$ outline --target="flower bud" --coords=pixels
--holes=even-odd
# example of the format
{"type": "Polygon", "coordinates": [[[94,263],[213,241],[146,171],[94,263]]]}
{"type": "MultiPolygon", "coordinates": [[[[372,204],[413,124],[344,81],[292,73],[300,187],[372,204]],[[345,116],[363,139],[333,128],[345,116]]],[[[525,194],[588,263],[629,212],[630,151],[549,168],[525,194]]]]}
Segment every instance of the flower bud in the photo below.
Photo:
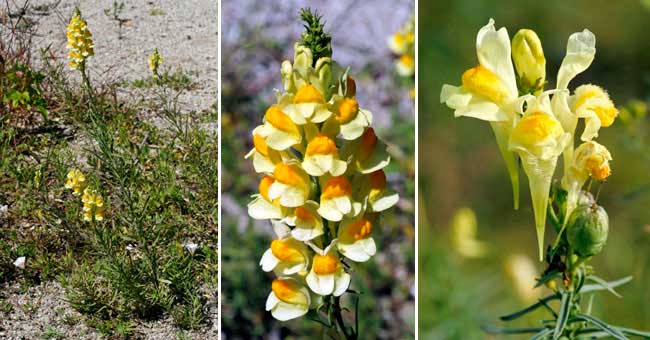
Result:
{"type": "Polygon", "coordinates": [[[512,55],[519,78],[519,88],[525,92],[534,94],[539,92],[543,89],[543,85],[545,81],[545,65],[546,63],[541,42],[534,31],[527,29],[520,29],[514,37],[512,43],[512,55]]]}
{"type": "Polygon", "coordinates": [[[568,222],[567,235],[567,239],[571,247],[579,257],[590,257],[599,253],[605,245],[607,239],[609,227],[609,222],[607,213],[602,207],[594,204],[595,205],[581,205],[573,211],[568,222]]]}

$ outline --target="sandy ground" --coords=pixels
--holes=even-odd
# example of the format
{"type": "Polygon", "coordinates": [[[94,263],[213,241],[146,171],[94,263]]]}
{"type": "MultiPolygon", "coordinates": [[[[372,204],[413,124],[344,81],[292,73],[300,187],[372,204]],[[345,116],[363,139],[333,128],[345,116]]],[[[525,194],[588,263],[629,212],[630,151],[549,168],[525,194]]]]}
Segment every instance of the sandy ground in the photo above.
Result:
{"type": "Polygon", "coordinates": [[[147,60],[156,47],[164,59],[163,69],[175,70],[180,69],[190,73],[194,84],[194,89],[181,97],[182,111],[186,112],[207,110],[217,102],[218,66],[218,50],[217,27],[218,9],[216,0],[165,0],[145,1],[141,0],[117,1],[125,4],[123,10],[119,11],[116,20],[113,15],[113,0],[83,1],[62,0],[59,4],[53,0],[33,0],[30,15],[38,21],[38,35],[34,41],[36,48],[49,48],[59,57],[66,59],[66,27],[76,4],[87,22],[95,44],[95,56],[89,60],[88,65],[91,76],[95,79],[115,79],[132,81],[138,79],[143,79],[150,75],[147,60]],[[104,12],[109,9],[109,16],[104,12]]]}
{"type": "MultiPolygon", "coordinates": [[[[32,0],[27,15],[38,23],[38,33],[34,40],[34,49],[47,48],[58,58],[67,58],[65,29],[75,5],[79,7],[91,30],[95,44],[95,56],[89,60],[88,67],[92,79],[105,81],[134,80],[147,78],[150,74],[146,60],[156,47],[164,58],[163,69],[188,71],[193,82],[192,89],[181,96],[179,110],[185,114],[199,114],[212,109],[217,101],[218,67],[217,0],[194,0],[116,1],[125,3],[118,20],[104,13],[105,9],[112,9],[113,0],[84,1],[58,0],[32,0]]],[[[0,298],[11,305],[11,313],[0,312],[0,339],[100,339],[97,331],[85,325],[82,316],[68,305],[64,298],[64,289],[56,282],[47,282],[24,291],[16,283],[0,286],[0,298]]],[[[171,318],[154,321],[139,322],[136,327],[136,339],[178,339],[180,330],[174,326],[171,318]]],[[[183,333],[188,339],[217,339],[217,296],[216,292],[211,294],[207,307],[208,323],[203,329],[183,333]]],[[[136,99],[148,95],[131,89],[123,89],[121,94],[136,99]]],[[[25,0],[9,0],[10,5],[20,6],[25,0]]],[[[207,125],[208,129],[216,131],[216,123],[207,125]]],[[[76,72],[71,72],[70,77],[77,77],[76,72]]]]}

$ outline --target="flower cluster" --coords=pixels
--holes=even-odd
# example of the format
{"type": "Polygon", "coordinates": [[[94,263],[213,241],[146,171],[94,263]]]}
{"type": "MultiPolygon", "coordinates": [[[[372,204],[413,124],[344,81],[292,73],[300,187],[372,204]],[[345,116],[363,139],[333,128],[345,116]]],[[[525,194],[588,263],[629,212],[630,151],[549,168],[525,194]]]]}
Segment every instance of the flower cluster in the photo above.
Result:
{"type": "Polygon", "coordinates": [[[67,45],[69,60],[69,67],[74,70],[84,68],[86,59],[94,54],[94,45],[92,39],[92,35],[87,26],[86,22],[82,17],[78,7],[74,12],[74,13],[67,27],[67,45]]]}
{"type": "Polygon", "coordinates": [[[399,57],[395,64],[398,74],[403,77],[412,77],[415,72],[415,19],[413,15],[403,26],[388,39],[388,46],[392,52],[399,56],[399,57]]]}
{"type": "Polygon", "coordinates": [[[266,307],[277,320],[287,320],[299,317],[318,306],[322,296],[339,296],[346,292],[350,283],[349,264],[345,261],[366,262],[377,252],[372,234],[379,224],[379,213],[396,204],[399,195],[387,188],[387,180],[383,169],[390,161],[386,146],[371,127],[372,114],[358,105],[355,81],[344,71],[336,85],[332,81],[332,61],[330,55],[318,57],[304,40],[295,44],[294,62],[284,61],[281,68],[284,91],[277,94],[277,101],[266,110],[263,123],[252,131],[254,148],[245,156],[252,159],[255,171],[263,175],[259,185],[259,191],[248,206],[249,215],[256,219],[271,220],[276,236],[259,262],[264,271],[273,271],[277,277],[272,284],[266,307]]]}
{"type": "Polygon", "coordinates": [[[164,60],[160,55],[157,48],[155,48],[151,56],[149,57],[148,62],[149,69],[153,72],[155,78],[156,77],[158,76],[158,70],[160,65],[164,60]]]}
{"type": "Polygon", "coordinates": [[[84,174],[80,170],[76,169],[70,169],[67,175],[67,179],[65,184],[65,188],[73,190],[73,194],[78,196],[83,192],[86,187],[86,179],[84,174]]]}
{"type": "Polygon", "coordinates": [[[83,217],[84,221],[88,222],[95,221],[102,221],[104,218],[104,202],[102,197],[95,189],[86,188],[82,196],[83,207],[83,211],[84,215],[83,217]]]}
{"type": "Polygon", "coordinates": [[[608,127],[615,121],[618,111],[604,89],[595,85],[581,85],[571,92],[568,87],[571,80],[590,66],[595,54],[595,36],[588,30],[572,34],[568,40],[566,55],[559,69],[555,88],[545,91],[546,81],[545,59],[541,43],[534,31],[526,29],[521,30],[516,34],[511,43],[506,28],[496,29],[491,18],[489,23],[479,30],[476,42],[478,65],[465,71],[461,78],[461,86],[444,85],[441,92],[441,102],[455,110],[455,117],[466,116],[488,121],[495,133],[498,145],[510,173],[516,209],[519,192],[518,166],[519,160],[529,181],[539,245],[540,260],[543,253],[543,239],[551,184],[559,156],[563,156],[564,171],[561,183],[567,194],[563,229],[578,204],[580,193],[587,180],[604,181],[611,173],[609,165],[612,157],[606,147],[594,141],[601,127],[608,127]],[[575,148],[574,137],[579,119],[584,119],[584,129],[580,137],[582,143],[575,148]]]}
{"type": "Polygon", "coordinates": [[[77,196],[81,195],[83,206],[83,220],[87,222],[98,221],[103,221],[104,218],[105,208],[103,199],[101,195],[97,190],[88,188],[85,175],[79,169],[70,169],[67,175],[67,179],[64,188],[72,190],[74,195],[77,196]]]}

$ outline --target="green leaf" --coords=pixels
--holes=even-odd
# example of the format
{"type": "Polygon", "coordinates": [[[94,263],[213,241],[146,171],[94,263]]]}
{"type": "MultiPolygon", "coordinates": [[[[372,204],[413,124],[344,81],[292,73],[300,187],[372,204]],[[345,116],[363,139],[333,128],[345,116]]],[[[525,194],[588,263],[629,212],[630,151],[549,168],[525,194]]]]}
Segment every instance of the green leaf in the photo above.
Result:
{"type": "Polygon", "coordinates": [[[538,333],[544,330],[546,330],[549,328],[541,327],[517,328],[502,328],[489,325],[484,325],[480,327],[486,332],[494,334],[519,334],[534,333],[538,333]]]}
{"type": "Polygon", "coordinates": [[[629,340],[621,331],[592,316],[587,315],[583,314],[579,314],[573,319],[580,320],[588,322],[606,332],[617,339],[622,340],[629,340]]]}
{"type": "MultiPolygon", "coordinates": [[[[613,288],[620,286],[629,282],[634,278],[632,276],[628,276],[615,281],[607,282],[601,279],[603,281],[595,284],[586,284],[581,288],[580,293],[585,293],[593,291],[607,290],[611,292],[615,295],[621,297],[617,293],[613,291],[613,288]]],[[[591,275],[590,278],[594,278],[591,275]]],[[[599,281],[593,280],[597,282],[599,281]]]]}
{"type": "Polygon", "coordinates": [[[645,339],[650,339],[650,332],[641,331],[633,329],[622,327],[613,327],[622,333],[641,337],[647,338],[645,339]]]}
{"type": "Polygon", "coordinates": [[[555,328],[553,334],[553,339],[556,340],[561,337],[569,317],[572,304],[573,292],[563,292],[562,297],[561,304],[555,328]]]}
{"type": "Polygon", "coordinates": [[[545,329],[536,334],[529,339],[532,340],[537,340],[546,338],[549,335],[553,333],[553,329],[548,328],[550,329],[545,329]]]}
{"type": "Polygon", "coordinates": [[[540,300],[536,303],[521,310],[511,314],[499,317],[501,321],[510,321],[518,318],[537,309],[541,307],[545,304],[550,301],[555,300],[560,298],[560,294],[554,294],[546,297],[540,300]]]}

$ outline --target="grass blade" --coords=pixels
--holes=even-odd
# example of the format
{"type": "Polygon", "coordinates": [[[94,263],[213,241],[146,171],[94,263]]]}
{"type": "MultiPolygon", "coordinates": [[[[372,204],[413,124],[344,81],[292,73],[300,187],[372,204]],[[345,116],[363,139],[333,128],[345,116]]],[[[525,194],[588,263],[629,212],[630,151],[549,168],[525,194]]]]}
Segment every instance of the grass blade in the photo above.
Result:
{"type": "Polygon", "coordinates": [[[557,340],[561,337],[567,322],[569,318],[572,302],[573,292],[563,292],[562,297],[561,304],[557,319],[556,325],[553,334],[553,339],[557,340]]]}
{"type": "Polygon", "coordinates": [[[505,321],[509,321],[514,320],[541,307],[548,302],[559,298],[560,296],[557,294],[553,294],[541,299],[536,303],[514,313],[500,317],[500,320],[505,321]]]}
{"type": "Polygon", "coordinates": [[[630,340],[623,333],[614,327],[610,326],[604,322],[592,316],[587,315],[583,314],[579,314],[574,318],[576,319],[585,321],[590,323],[604,331],[615,338],[621,340],[630,340]]]}

